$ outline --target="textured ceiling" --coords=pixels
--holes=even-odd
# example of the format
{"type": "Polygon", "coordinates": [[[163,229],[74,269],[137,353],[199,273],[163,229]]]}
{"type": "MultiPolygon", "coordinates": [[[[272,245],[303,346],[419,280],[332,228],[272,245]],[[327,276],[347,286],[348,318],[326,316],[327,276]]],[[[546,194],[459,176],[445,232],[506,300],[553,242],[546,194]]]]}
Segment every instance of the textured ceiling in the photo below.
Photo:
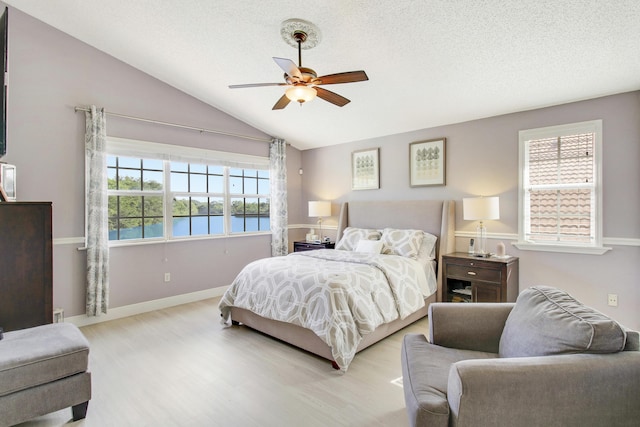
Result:
{"type": "Polygon", "coordinates": [[[243,1],[235,0],[5,0],[2,1],[151,75],[271,135],[283,138],[298,148],[305,149],[343,143],[640,89],[640,1],[636,0],[334,0],[303,2],[296,0],[243,1]],[[314,69],[320,75],[364,69],[370,81],[324,87],[352,100],[342,109],[317,98],[301,107],[292,102],[285,110],[270,110],[283,92],[282,86],[229,90],[229,84],[281,82],[282,72],[272,60],[273,56],[297,60],[297,52],[280,37],[281,22],[296,17],[318,25],[322,39],[316,47],[302,52],[303,65],[314,69]]]}

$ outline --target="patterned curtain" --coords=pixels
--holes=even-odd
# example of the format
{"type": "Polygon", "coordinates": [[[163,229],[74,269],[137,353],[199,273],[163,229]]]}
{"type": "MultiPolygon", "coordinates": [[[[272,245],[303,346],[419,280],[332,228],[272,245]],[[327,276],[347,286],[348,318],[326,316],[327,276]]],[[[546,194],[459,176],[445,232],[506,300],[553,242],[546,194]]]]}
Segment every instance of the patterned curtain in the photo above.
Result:
{"type": "Polygon", "coordinates": [[[286,142],[281,139],[274,139],[270,145],[270,183],[271,187],[270,214],[270,222],[272,233],[272,256],[279,256],[288,254],[288,220],[287,197],[286,149],[286,142]]]}
{"type": "Polygon", "coordinates": [[[86,124],[85,149],[87,174],[86,193],[86,207],[87,211],[86,220],[87,271],[86,312],[87,316],[99,316],[103,313],[107,313],[109,290],[109,258],[108,235],[108,211],[106,161],[106,123],[104,110],[91,105],[91,110],[86,113],[86,124]]]}

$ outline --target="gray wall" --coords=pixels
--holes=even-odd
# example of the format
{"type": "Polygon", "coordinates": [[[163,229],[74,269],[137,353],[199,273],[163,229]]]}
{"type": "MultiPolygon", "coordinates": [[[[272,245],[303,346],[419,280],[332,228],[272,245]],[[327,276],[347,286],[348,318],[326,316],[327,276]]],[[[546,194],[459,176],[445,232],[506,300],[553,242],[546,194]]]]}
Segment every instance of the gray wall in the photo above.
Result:
{"type": "MultiPolygon", "coordinates": [[[[85,252],[77,250],[83,245],[84,227],[84,113],[74,113],[74,107],[94,104],[111,112],[265,138],[269,136],[105,54],[10,7],[9,44],[8,154],[1,160],[18,166],[18,198],[24,201],[44,200],[53,202],[54,266],[54,307],[64,308],[67,317],[84,313],[85,252]]],[[[111,248],[111,308],[229,285],[239,270],[250,261],[270,255],[270,235],[231,238],[111,248]],[[163,272],[171,272],[171,282],[163,283],[163,272]]],[[[122,119],[109,116],[107,120],[107,134],[113,136],[264,156],[268,156],[268,143],[221,136],[122,119]]],[[[291,179],[291,205],[299,205],[301,180],[297,173],[291,179]]],[[[300,151],[288,147],[288,162],[296,172],[300,164],[300,151]]]]}
{"type": "Polygon", "coordinates": [[[555,286],[566,290],[583,302],[611,316],[629,327],[640,329],[640,225],[640,165],[640,91],[563,105],[372,139],[302,152],[303,178],[303,202],[320,199],[333,200],[333,217],[325,222],[335,225],[340,202],[352,200],[415,199],[433,199],[446,198],[456,200],[457,250],[466,251],[469,237],[475,233],[476,222],[462,220],[462,197],[483,195],[500,197],[500,220],[485,222],[491,238],[487,244],[492,251],[500,240],[505,241],[508,253],[520,257],[520,289],[539,284],[555,286]],[[603,255],[585,255],[520,251],[507,242],[516,241],[518,229],[518,130],[583,121],[603,119],[603,169],[604,229],[605,245],[614,249],[603,255]],[[408,162],[410,142],[446,137],[446,186],[409,188],[408,162]],[[350,155],[352,151],[380,146],[381,187],[377,190],[351,191],[350,155]],[[607,307],[607,293],[618,293],[619,307],[607,307]]]}

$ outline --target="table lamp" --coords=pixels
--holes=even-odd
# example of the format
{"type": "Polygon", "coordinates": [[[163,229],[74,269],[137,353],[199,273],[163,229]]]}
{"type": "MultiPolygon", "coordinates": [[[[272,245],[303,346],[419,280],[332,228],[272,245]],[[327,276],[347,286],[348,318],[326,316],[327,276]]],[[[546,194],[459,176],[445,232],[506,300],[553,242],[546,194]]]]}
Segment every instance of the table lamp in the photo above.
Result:
{"type": "Polygon", "coordinates": [[[499,197],[476,197],[474,198],[463,198],[463,216],[464,220],[480,220],[479,224],[476,229],[476,250],[474,250],[474,256],[487,257],[490,255],[486,250],[486,229],[483,223],[484,220],[494,220],[499,219],[499,197]]]}
{"type": "Polygon", "coordinates": [[[321,243],[323,239],[322,232],[322,218],[324,217],[331,216],[331,201],[309,201],[308,203],[309,217],[318,217],[318,221],[320,232],[319,236],[321,243]]]}

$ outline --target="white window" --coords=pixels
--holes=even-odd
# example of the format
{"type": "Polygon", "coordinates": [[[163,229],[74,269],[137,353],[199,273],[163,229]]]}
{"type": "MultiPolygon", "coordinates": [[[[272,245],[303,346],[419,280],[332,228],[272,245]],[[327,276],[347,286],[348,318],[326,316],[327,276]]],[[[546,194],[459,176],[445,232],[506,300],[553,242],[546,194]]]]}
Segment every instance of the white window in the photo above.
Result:
{"type": "Polygon", "coordinates": [[[219,236],[239,234],[270,232],[269,205],[270,184],[267,158],[169,145],[109,138],[107,145],[107,165],[109,212],[109,241],[132,242],[219,236]]]}
{"type": "Polygon", "coordinates": [[[164,184],[163,161],[159,160],[107,155],[107,164],[109,219],[109,240],[118,240],[160,238],[164,236],[164,184]]]}
{"type": "Polygon", "coordinates": [[[602,120],[519,131],[520,174],[519,187],[519,241],[516,245],[519,249],[585,253],[604,253],[607,249],[602,247],[602,185],[601,180],[602,120]]]}

